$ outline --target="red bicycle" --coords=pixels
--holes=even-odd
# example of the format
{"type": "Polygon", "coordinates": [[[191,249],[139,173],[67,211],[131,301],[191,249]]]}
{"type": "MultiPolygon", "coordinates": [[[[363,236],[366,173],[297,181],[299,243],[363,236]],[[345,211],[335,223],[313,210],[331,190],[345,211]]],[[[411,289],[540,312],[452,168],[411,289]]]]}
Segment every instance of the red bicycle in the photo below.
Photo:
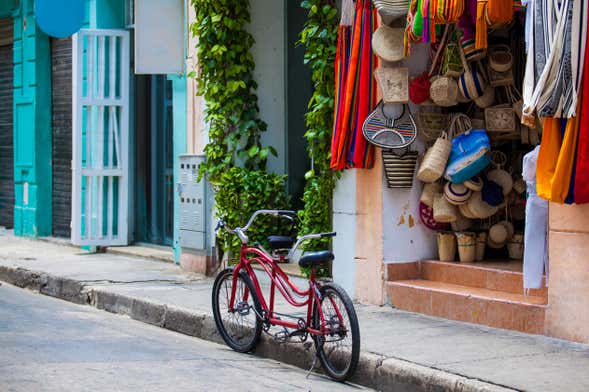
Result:
{"type": "Polygon", "coordinates": [[[262,330],[268,332],[272,326],[283,327],[282,331],[273,336],[285,341],[295,337],[303,343],[311,335],[317,352],[314,363],[318,359],[326,373],[335,380],[344,381],[353,375],[358,362],[360,347],[360,336],[357,316],[352,301],[343,288],[333,282],[321,283],[316,280],[316,269],[327,264],[334,259],[333,252],[326,251],[305,252],[299,260],[299,265],[310,269],[309,286],[306,290],[299,289],[283,271],[278,264],[279,261],[291,261],[295,252],[304,241],[335,236],[336,232],[312,234],[299,237],[293,247],[294,240],[290,237],[274,236],[269,237],[270,248],[274,251],[281,249],[290,249],[287,256],[272,256],[258,244],[251,248],[248,244],[249,240],[246,233],[257,216],[264,214],[284,217],[294,221],[294,211],[274,210],[259,210],[252,215],[245,227],[232,229],[221,220],[217,228],[223,227],[229,232],[238,236],[242,243],[239,263],[220,272],[215,280],[212,296],[212,306],[217,329],[228,346],[239,352],[249,352],[255,348],[260,338],[262,330]],[[280,293],[289,304],[296,307],[306,307],[306,316],[302,317],[291,314],[283,314],[275,311],[276,290],[280,293]],[[253,263],[258,263],[270,278],[269,301],[265,298],[258,278],[252,266],[253,263]]]}

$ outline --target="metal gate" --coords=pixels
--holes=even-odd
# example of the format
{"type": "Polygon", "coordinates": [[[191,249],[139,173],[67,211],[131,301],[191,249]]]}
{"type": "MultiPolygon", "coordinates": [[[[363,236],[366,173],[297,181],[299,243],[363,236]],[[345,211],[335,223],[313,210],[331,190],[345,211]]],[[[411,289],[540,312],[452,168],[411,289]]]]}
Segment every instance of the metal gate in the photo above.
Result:
{"type": "Polygon", "coordinates": [[[13,228],[14,198],[14,162],[13,123],[13,50],[12,46],[13,30],[13,19],[4,19],[0,21],[0,225],[9,228],[13,228]]]}
{"type": "Polygon", "coordinates": [[[53,220],[52,225],[52,235],[59,237],[71,237],[71,226],[72,167],[72,43],[71,38],[56,39],[52,37],[51,44],[52,79],[52,202],[53,220]]]}
{"type": "Polygon", "coordinates": [[[73,120],[72,233],[72,242],[77,245],[99,246],[116,245],[126,245],[128,240],[129,136],[129,32],[121,30],[82,30],[73,37],[73,120]]]}

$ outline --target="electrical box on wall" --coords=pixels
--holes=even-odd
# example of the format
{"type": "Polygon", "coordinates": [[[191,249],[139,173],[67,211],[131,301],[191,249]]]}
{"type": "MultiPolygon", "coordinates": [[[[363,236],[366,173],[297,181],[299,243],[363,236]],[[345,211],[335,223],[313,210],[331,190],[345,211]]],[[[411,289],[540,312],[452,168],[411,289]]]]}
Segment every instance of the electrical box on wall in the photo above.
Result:
{"type": "Polygon", "coordinates": [[[179,194],[180,207],[179,210],[180,219],[179,226],[179,242],[181,247],[185,248],[202,250],[206,249],[207,245],[208,199],[206,184],[204,180],[197,182],[198,172],[198,167],[204,159],[204,156],[198,155],[180,155],[179,160],[179,182],[176,187],[179,194]]]}

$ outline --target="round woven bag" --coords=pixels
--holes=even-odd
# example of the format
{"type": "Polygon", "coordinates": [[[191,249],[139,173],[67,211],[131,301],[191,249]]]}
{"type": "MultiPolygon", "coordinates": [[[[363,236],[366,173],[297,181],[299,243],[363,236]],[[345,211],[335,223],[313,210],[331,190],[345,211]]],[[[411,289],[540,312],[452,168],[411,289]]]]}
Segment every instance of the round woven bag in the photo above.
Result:
{"type": "Polygon", "coordinates": [[[450,223],[456,220],[458,215],[458,211],[456,205],[450,204],[442,194],[437,194],[434,199],[434,204],[433,208],[434,212],[434,218],[437,222],[446,223],[450,223]]]}
{"type": "Polygon", "coordinates": [[[421,181],[428,183],[434,182],[441,178],[445,170],[451,150],[452,144],[448,137],[447,133],[443,132],[441,136],[437,138],[433,146],[428,149],[420,166],[417,173],[417,178],[421,181]]]}
{"type": "Polygon", "coordinates": [[[455,79],[451,77],[447,76],[435,76],[431,79],[430,92],[430,98],[435,104],[439,106],[446,107],[455,106],[458,102],[458,85],[455,79]]]}

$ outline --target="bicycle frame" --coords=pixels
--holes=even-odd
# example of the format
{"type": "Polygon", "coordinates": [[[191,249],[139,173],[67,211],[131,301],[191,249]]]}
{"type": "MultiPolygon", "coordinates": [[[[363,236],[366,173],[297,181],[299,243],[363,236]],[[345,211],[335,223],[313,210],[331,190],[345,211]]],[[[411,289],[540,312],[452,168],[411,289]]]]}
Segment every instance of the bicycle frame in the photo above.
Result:
{"type": "MultiPolygon", "coordinates": [[[[331,331],[326,324],[321,306],[320,284],[316,281],[314,268],[312,269],[309,279],[309,287],[306,291],[299,289],[269,255],[257,248],[248,247],[244,244],[241,249],[240,261],[234,268],[229,310],[233,312],[235,301],[235,296],[237,279],[241,270],[245,270],[253,283],[262,308],[270,324],[300,330],[302,326],[296,322],[275,318],[274,310],[276,290],[283,296],[290,305],[297,307],[307,306],[306,323],[304,330],[313,335],[325,335],[331,331]],[[269,304],[267,303],[252,265],[256,262],[260,264],[271,280],[269,304]],[[312,315],[314,303],[317,307],[321,324],[320,329],[311,328],[312,315]],[[303,298],[302,300],[295,299],[293,293],[303,298]]],[[[342,315],[332,299],[330,298],[341,325],[342,321],[342,315]]],[[[247,287],[244,294],[244,301],[249,297],[247,287]]]]}

